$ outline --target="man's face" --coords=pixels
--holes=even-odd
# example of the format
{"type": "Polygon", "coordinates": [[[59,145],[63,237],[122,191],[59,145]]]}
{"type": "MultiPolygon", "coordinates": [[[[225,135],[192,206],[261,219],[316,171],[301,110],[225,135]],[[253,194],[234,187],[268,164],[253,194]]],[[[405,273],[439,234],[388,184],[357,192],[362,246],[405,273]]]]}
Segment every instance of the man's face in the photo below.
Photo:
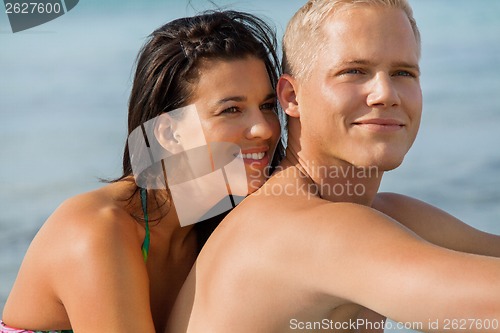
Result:
{"type": "Polygon", "coordinates": [[[419,80],[418,55],[417,43],[408,19],[402,10],[372,6],[361,6],[356,8],[348,7],[344,8],[332,15],[323,26],[326,42],[319,48],[317,62],[313,63],[310,76],[295,87],[301,126],[300,142],[304,154],[322,164],[348,163],[357,166],[378,166],[382,171],[396,168],[402,161],[415,139],[420,122],[422,107],[422,98],[419,80]]]}

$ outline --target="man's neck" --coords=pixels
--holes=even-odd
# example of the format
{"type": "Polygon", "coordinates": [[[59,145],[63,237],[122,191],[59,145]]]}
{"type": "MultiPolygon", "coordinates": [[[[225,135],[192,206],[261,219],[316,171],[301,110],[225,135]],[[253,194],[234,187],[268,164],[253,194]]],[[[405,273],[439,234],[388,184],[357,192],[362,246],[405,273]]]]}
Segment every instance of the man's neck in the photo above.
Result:
{"type": "Polygon", "coordinates": [[[379,188],[383,173],[377,166],[361,167],[352,165],[345,161],[331,158],[328,161],[310,158],[304,154],[298,153],[293,149],[289,148],[282,166],[287,166],[296,167],[303,177],[309,178],[310,182],[315,184],[316,194],[326,200],[334,202],[350,202],[364,205],[371,206],[379,188]]]}

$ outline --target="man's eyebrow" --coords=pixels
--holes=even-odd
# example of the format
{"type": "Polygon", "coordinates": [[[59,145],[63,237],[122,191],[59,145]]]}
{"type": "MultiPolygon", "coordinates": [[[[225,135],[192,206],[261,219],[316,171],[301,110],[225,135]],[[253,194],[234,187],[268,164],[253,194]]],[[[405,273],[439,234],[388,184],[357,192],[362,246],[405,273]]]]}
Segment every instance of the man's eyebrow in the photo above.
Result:
{"type": "Polygon", "coordinates": [[[400,67],[405,68],[412,69],[420,73],[420,68],[418,64],[411,63],[407,62],[396,62],[392,64],[395,67],[400,67]]]}
{"type": "MultiPolygon", "coordinates": [[[[355,59],[353,60],[349,60],[341,62],[337,68],[340,67],[348,66],[353,65],[371,65],[374,63],[369,60],[363,59],[355,59]]],[[[396,67],[400,67],[405,68],[412,69],[420,73],[420,68],[418,64],[403,61],[399,61],[397,62],[391,63],[391,66],[396,67]]]]}
{"type": "Polygon", "coordinates": [[[371,65],[372,63],[371,61],[362,59],[352,59],[354,60],[349,60],[343,61],[339,64],[339,68],[340,67],[348,65],[371,65]]]}

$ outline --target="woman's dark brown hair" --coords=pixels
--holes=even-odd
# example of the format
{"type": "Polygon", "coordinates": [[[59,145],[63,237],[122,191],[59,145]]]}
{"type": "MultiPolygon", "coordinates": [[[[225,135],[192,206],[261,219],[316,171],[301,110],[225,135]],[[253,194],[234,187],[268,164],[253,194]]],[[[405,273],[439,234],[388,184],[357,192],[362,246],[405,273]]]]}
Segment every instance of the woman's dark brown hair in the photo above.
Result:
{"type": "MultiPolygon", "coordinates": [[[[196,16],[178,19],[165,24],[153,32],[139,53],[128,109],[128,134],[149,120],[154,118],[165,112],[168,112],[189,104],[195,86],[202,72],[202,65],[208,60],[237,60],[252,56],[264,61],[273,89],[281,72],[276,50],[277,43],[274,30],[261,19],[251,14],[235,11],[209,11],[196,16]]],[[[133,173],[128,146],[126,143],[123,159],[123,174],[116,181],[122,180],[133,173]]],[[[279,141],[273,161],[274,166],[283,157],[284,149],[279,141]]],[[[199,223],[200,234],[210,234],[212,223],[199,223]]]]}
{"type": "MultiPolygon", "coordinates": [[[[203,60],[231,60],[240,59],[252,56],[262,60],[265,64],[273,89],[280,73],[279,61],[275,51],[277,43],[274,31],[261,19],[251,14],[234,11],[213,11],[194,16],[175,20],[164,25],[153,32],[139,53],[135,75],[129,102],[128,117],[128,130],[129,134],[143,123],[162,114],[186,105],[192,95],[193,87],[200,74],[199,70],[203,60]]],[[[127,144],[123,156],[123,173],[119,180],[132,175],[132,168],[127,144]]],[[[280,141],[275,160],[284,154],[280,141]]]]}

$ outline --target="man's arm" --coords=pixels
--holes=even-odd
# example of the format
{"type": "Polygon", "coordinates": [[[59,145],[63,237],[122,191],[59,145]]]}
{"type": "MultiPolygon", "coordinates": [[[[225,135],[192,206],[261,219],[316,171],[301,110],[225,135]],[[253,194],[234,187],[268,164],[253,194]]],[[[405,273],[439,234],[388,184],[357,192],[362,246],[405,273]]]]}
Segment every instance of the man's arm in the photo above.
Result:
{"type": "MultiPolygon", "coordinates": [[[[294,215],[296,219],[309,222],[300,231],[300,236],[294,239],[295,244],[287,252],[288,256],[300,259],[294,261],[293,267],[302,267],[301,271],[308,272],[307,284],[314,292],[338,298],[361,305],[385,316],[401,322],[421,322],[424,326],[431,321],[441,323],[441,330],[446,320],[455,319],[500,320],[500,284],[498,280],[500,273],[500,259],[454,251],[429,243],[405,227],[381,213],[367,207],[343,203],[330,203],[294,215]]],[[[478,332],[482,330],[472,327],[467,332],[478,332]]],[[[304,283],[299,274],[297,284],[304,283]]]]}
{"type": "Polygon", "coordinates": [[[434,244],[450,249],[458,251],[489,256],[500,257],[500,236],[488,233],[475,229],[449,214],[433,206],[413,198],[402,195],[391,193],[379,193],[374,201],[373,208],[389,216],[408,228],[426,240],[434,244]]]}

